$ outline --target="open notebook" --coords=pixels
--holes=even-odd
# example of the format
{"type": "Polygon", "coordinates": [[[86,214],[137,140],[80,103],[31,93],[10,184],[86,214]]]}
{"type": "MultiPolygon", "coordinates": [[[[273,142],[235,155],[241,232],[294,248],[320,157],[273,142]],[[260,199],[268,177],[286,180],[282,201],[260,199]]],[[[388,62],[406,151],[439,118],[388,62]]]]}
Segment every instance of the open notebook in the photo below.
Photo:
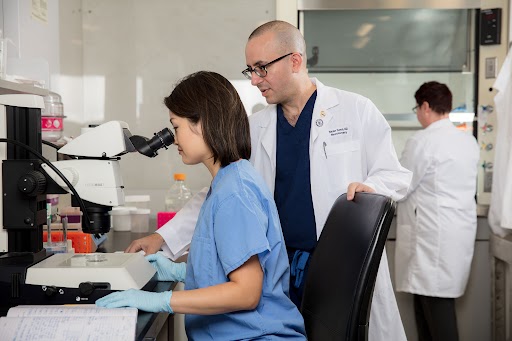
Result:
{"type": "Polygon", "coordinates": [[[26,305],[14,307],[9,309],[7,316],[0,318],[0,339],[7,341],[13,340],[20,341],[30,340],[47,341],[57,341],[61,340],[72,341],[86,340],[91,341],[101,340],[116,341],[134,340],[135,336],[138,310],[134,308],[109,309],[97,307],[93,305],[45,305],[39,306],[26,305]]]}

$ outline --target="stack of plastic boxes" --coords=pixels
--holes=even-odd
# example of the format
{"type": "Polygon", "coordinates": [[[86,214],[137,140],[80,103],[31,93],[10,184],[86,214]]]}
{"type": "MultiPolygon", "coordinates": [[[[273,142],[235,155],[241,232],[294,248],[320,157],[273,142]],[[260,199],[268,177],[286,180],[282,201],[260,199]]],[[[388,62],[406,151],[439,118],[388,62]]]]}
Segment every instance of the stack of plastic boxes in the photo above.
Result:
{"type": "Polygon", "coordinates": [[[150,199],[150,195],[134,195],[125,197],[125,206],[114,207],[110,213],[111,215],[111,225],[114,231],[129,231],[137,233],[145,233],[149,231],[149,220],[150,210],[148,206],[150,199]]]}

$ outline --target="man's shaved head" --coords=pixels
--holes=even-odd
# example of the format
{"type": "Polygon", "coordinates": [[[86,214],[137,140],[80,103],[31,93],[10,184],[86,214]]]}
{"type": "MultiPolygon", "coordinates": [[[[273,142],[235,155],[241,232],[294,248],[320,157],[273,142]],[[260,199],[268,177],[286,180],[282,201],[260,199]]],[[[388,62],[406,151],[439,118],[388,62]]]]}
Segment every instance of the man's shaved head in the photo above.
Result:
{"type": "Polygon", "coordinates": [[[271,21],[264,24],[255,29],[250,35],[248,39],[249,41],[253,38],[257,37],[266,33],[273,33],[275,38],[276,48],[283,54],[293,52],[297,52],[301,53],[304,59],[307,59],[305,42],[303,36],[297,28],[289,23],[284,21],[274,20],[276,21],[271,21]]]}

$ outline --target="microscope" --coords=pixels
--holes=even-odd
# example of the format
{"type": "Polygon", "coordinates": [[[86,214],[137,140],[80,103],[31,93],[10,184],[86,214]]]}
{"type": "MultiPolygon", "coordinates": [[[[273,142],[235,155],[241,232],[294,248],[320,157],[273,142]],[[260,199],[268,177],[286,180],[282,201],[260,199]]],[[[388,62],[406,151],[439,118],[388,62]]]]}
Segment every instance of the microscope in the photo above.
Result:
{"type": "Polygon", "coordinates": [[[113,291],[132,288],[150,290],[155,284],[155,269],[139,254],[108,253],[102,254],[53,254],[43,249],[43,226],[46,222],[46,194],[58,194],[71,193],[74,206],[79,206],[82,212],[82,230],[87,233],[102,234],[110,231],[110,211],[112,207],[124,204],[123,184],[119,164],[120,156],[130,152],[137,152],[148,157],[155,157],[159,148],[166,148],[174,142],[174,137],[168,127],[158,132],[150,139],[137,135],[132,135],[127,124],[120,121],[110,121],[85,132],[57,151],[67,156],[67,160],[51,162],[42,156],[41,121],[41,110],[44,106],[43,98],[35,95],[16,94],[12,95],[0,95],[0,151],[2,187],[0,205],[0,316],[5,314],[10,307],[22,304],[50,304],[91,303],[113,291]]]}

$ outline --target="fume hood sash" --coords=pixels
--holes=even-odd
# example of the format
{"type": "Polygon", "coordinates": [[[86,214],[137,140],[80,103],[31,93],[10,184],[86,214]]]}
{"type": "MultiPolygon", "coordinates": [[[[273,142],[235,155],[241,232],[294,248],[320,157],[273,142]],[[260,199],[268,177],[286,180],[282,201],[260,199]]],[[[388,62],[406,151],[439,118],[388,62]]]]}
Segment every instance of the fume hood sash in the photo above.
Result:
{"type": "Polygon", "coordinates": [[[413,1],[397,0],[345,0],[341,1],[337,0],[298,0],[298,10],[346,10],[381,9],[418,9],[422,8],[435,9],[464,9],[481,8],[481,0],[454,0],[450,1],[442,0],[417,0],[413,1]]]}

